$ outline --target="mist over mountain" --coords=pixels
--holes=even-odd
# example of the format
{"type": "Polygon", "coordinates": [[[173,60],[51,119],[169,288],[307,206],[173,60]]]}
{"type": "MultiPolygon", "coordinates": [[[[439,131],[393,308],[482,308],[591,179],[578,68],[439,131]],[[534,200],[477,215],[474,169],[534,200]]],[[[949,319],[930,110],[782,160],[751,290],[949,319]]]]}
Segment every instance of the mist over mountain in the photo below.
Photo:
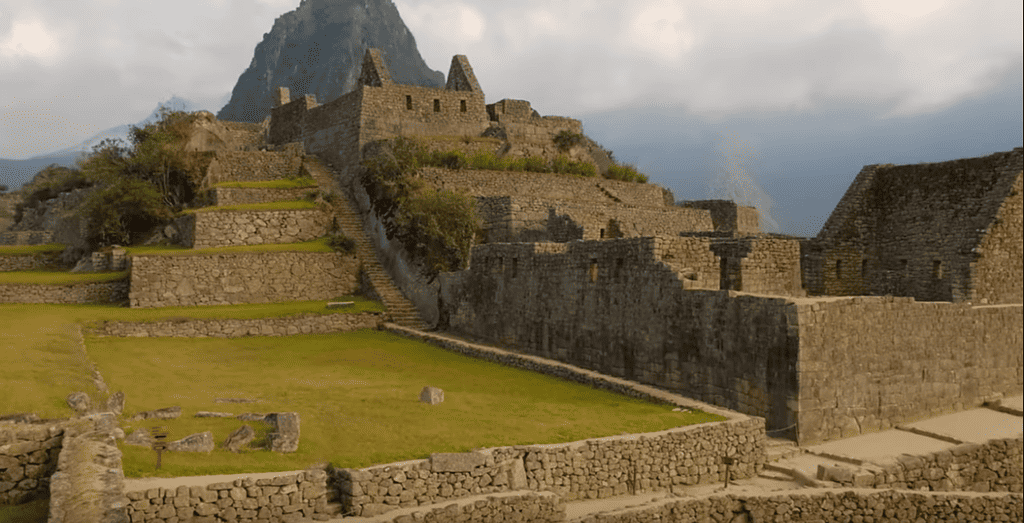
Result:
{"type": "Polygon", "coordinates": [[[256,47],[251,64],[240,76],[229,101],[217,115],[220,120],[247,122],[260,122],[268,116],[272,107],[272,93],[279,87],[289,87],[293,98],[315,93],[318,103],[328,102],[355,88],[365,50],[370,47],[382,48],[393,80],[397,83],[439,87],[445,85],[443,72],[431,70],[424,62],[417,49],[415,39],[402,20],[396,6],[389,0],[303,0],[298,8],[279,17],[271,30],[256,47]]]}

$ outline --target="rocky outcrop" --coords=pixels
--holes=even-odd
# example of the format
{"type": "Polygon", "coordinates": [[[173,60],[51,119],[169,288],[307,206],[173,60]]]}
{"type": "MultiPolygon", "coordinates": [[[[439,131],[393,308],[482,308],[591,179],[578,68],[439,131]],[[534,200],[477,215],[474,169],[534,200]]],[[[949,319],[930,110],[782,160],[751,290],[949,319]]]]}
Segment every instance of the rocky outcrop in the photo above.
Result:
{"type": "Polygon", "coordinates": [[[429,68],[418,52],[414,38],[402,20],[396,6],[390,0],[303,0],[298,8],[279,17],[271,30],[256,47],[252,62],[239,78],[229,102],[217,115],[217,119],[241,122],[260,122],[268,117],[273,106],[272,95],[278,87],[288,87],[295,95],[314,94],[321,103],[332,100],[353,89],[357,82],[366,48],[382,48],[395,83],[440,87],[444,86],[444,74],[429,68]]]}

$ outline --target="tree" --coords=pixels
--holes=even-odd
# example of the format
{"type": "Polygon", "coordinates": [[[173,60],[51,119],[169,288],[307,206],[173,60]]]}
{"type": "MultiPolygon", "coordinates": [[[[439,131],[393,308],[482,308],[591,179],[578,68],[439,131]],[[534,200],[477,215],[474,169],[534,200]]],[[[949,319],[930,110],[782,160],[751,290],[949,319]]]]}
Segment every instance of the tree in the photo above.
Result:
{"type": "Polygon", "coordinates": [[[1,184],[0,185],[0,194],[6,193],[9,189],[7,185],[1,184]]]}

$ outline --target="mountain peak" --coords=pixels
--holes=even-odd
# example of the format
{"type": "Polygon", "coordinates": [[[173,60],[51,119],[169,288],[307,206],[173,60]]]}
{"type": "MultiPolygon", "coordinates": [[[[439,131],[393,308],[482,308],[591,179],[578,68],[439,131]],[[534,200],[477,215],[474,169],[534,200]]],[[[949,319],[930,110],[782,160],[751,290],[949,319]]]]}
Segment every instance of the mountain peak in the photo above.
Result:
{"type": "Polygon", "coordinates": [[[266,118],[273,106],[273,94],[278,87],[288,87],[295,95],[313,94],[320,103],[328,102],[355,88],[358,81],[365,52],[369,48],[381,48],[394,83],[444,87],[444,74],[428,68],[417,50],[414,38],[402,20],[395,5],[389,0],[303,0],[296,9],[278,17],[271,30],[256,47],[249,67],[241,74],[229,101],[217,115],[220,120],[258,122],[266,118]]]}

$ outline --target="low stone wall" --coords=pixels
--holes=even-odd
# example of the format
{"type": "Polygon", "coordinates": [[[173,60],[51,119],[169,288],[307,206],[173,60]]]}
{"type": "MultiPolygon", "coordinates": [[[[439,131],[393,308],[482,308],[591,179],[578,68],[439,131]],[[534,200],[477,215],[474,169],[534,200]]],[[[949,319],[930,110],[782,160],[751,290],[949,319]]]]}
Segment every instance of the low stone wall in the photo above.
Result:
{"type": "Polygon", "coordinates": [[[327,505],[326,472],[321,469],[311,469],[301,473],[261,479],[243,478],[229,482],[213,483],[203,486],[179,486],[175,488],[154,488],[143,491],[127,491],[127,513],[132,523],[175,523],[180,521],[205,522],[214,523],[220,521],[234,522],[243,521],[257,521],[271,523],[280,523],[306,520],[316,514],[326,514],[327,505]]]}
{"type": "Polygon", "coordinates": [[[130,307],[153,307],[265,303],[300,300],[324,300],[355,293],[359,286],[359,261],[356,256],[334,253],[279,252],[275,253],[246,253],[188,256],[132,256],[130,307]]]}
{"type": "Polygon", "coordinates": [[[222,150],[216,152],[215,158],[208,167],[204,185],[209,186],[220,182],[235,181],[243,182],[248,181],[266,181],[282,179],[297,176],[301,167],[302,157],[299,151],[292,150],[280,151],[230,151],[222,150]]]}
{"type": "Polygon", "coordinates": [[[870,522],[881,523],[914,522],[967,522],[1020,521],[1024,514],[1024,504],[1019,494],[983,494],[861,490],[863,489],[840,490],[805,489],[792,491],[781,491],[761,496],[744,493],[733,493],[702,498],[672,498],[646,506],[623,509],[610,513],[594,515],[574,521],[574,523],[638,523],[674,521],[700,521],[765,523],[806,522],[870,522]]]}
{"type": "Polygon", "coordinates": [[[367,523],[409,523],[414,522],[431,523],[448,523],[458,521],[470,522],[513,523],[560,523],[566,521],[565,506],[554,493],[515,491],[512,492],[463,498],[441,507],[399,510],[379,517],[362,520],[367,523]]]}
{"type": "Polygon", "coordinates": [[[53,242],[53,231],[8,231],[0,233],[0,245],[40,245],[53,242]]]}
{"type": "Polygon", "coordinates": [[[248,188],[216,187],[210,189],[208,195],[210,205],[220,206],[267,203],[279,201],[290,201],[302,199],[308,193],[316,190],[316,187],[282,189],[264,188],[248,188]]]}
{"type": "Polygon", "coordinates": [[[317,208],[296,210],[252,211],[214,211],[198,212],[183,216],[177,220],[176,225],[182,236],[182,245],[192,248],[289,243],[303,242],[319,238],[327,234],[330,220],[327,214],[317,208]]]}
{"type": "Polygon", "coordinates": [[[0,272],[15,271],[24,271],[42,269],[52,267],[59,265],[60,257],[60,252],[55,254],[37,255],[0,255],[0,272]]]}
{"type": "Polygon", "coordinates": [[[115,303],[119,303],[128,299],[129,292],[128,280],[114,282],[96,283],[83,283],[67,285],[4,284],[0,284],[0,303],[53,304],[115,303]]]}
{"type": "Polygon", "coordinates": [[[61,451],[65,428],[59,423],[45,424],[36,424],[0,422],[0,505],[18,504],[49,495],[50,487],[50,477],[57,469],[58,456],[61,451]]]}
{"type": "Polygon", "coordinates": [[[834,466],[824,469],[824,480],[832,481],[846,487],[907,489],[931,491],[1022,492],[1024,449],[1024,438],[998,439],[982,444],[964,443],[947,450],[921,455],[904,455],[889,463],[866,463],[861,467],[834,466]]]}
{"type": "Polygon", "coordinates": [[[730,468],[732,478],[748,478],[758,474],[764,463],[763,419],[749,418],[675,428],[659,432],[602,438],[558,444],[491,448],[465,454],[433,454],[430,459],[389,464],[362,469],[336,469],[332,476],[340,494],[344,513],[371,517],[399,508],[439,503],[468,496],[525,489],[556,493],[564,500],[597,499],[632,493],[669,490],[674,486],[724,481],[725,468],[721,458],[731,455],[736,461],[730,468]]]}
{"type": "Polygon", "coordinates": [[[50,487],[49,523],[93,523],[97,522],[126,523],[130,520],[127,514],[121,453],[116,444],[114,433],[118,423],[115,414],[108,412],[71,420],[66,426],[56,472],[51,478],[50,487]]]}
{"type": "Polygon", "coordinates": [[[340,313],[326,315],[306,314],[289,317],[248,319],[173,320],[146,323],[138,322],[107,322],[96,331],[103,336],[136,337],[184,337],[193,338],[204,337],[231,338],[247,336],[286,336],[302,334],[323,334],[335,332],[345,332],[363,329],[376,329],[382,321],[382,313],[371,313],[349,314],[340,313]]]}

